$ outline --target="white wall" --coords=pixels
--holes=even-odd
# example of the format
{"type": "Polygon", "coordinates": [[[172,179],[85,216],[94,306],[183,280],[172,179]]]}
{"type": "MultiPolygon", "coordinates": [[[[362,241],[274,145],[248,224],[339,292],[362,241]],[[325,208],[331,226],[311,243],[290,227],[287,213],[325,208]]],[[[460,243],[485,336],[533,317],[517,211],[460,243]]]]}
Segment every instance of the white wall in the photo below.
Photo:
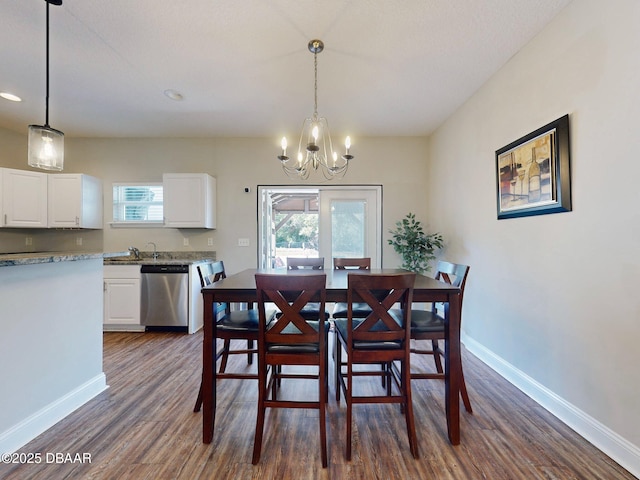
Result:
{"type": "Polygon", "coordinates": [[[0,385],[0,453],[13,451],[35,437],[106,388],[105,379],[102,369],[102,258],[74,261],[0,267],[0,363],[3,375],[0,385]]]}
{"type": "MultiPolygon", "coordinates": [[[[65,172],[79,172],[97,176],[104,180],[105,212],[105,229],[99,236],[104,239],[104,251],[122,251],[132,244],[144,251],[146,242],[155,241],[159,250],[215,250],[218,258],[223,260],[230,273],[257,265],[257,185],[287,185],[295,183],[284,174],[276,157],[280,148],[278,139],[249,138],[201,139],[101,139],[65,138],[65,172]],[[108,223],[112,218],[112,183],[124,181],[161,181],[163,172],[205,172],[217,177],[217,226],[216,230],[167,229],[159,228],[133,229],[111,228],[108,223]],[[241,237],[253,239],[250,247],[237,247],[237,240],[241,237]],[[189,238],[189,247],[183,247],[183,237],[189,238]],[[207,246],[207,238],[213,238],[214,247],[207,246]],[[251,187],[251,194],[243,193],[246,186],[251,187]]],[[[384,241],[383,260],[386,266],[397,266],[402,262],[386,243],[387,231],[410,210],[428,225],[426,214],[426,180],[428,140],[424,138],[354,138],[353,152],[356,156],[349,171],[340,184],[383,184],[384,241]]],[[[26,153],[0,157],[0,166],[26,169],[26,153]]],[[[0,230],[0,242],[7,244],[11,241],[24,251],[24,232],[0,230]]],[[[44,242],[45,232],[31,231],[35,241],[45,248],[63,241],[51,239],[52,235],[64,235],[69,232],[52,232],[44,242]]],[[[26,137],[7,135],[6,143],[26,145],[26,137]]],[[[306,184],[323,181],[322,174],[306,182],[306,184]]],[[[78,232],[70,232],[74,239],[78,232]]]]}
{"type": "Polygon", "coordinates": [[[640,297],[637,290],[640,274],[640,224],[638,180],[640,176],[640,104],[637,91],[640,80],[640,3],[636,0],[613,0],[604,4],[597,0],[574,1],[449,119],[431,138],[428,205],[430,218],[448,241],[446,257],[471,266],[463,314],[463,327],[468,346],[562,416],[638,476],[640,470],[640,350],[636,347],[640,336],[640,297]],[[573,212],[496,221],[495,150],[565,114],[570,114],[570,135],[573,212]]]}

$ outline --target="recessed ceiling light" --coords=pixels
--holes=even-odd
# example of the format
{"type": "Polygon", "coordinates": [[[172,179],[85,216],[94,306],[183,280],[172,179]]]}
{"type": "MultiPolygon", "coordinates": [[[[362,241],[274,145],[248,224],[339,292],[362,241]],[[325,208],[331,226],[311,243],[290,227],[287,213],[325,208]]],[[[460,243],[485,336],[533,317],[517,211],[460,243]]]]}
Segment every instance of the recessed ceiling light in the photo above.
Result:
{"type": "Polygon", "coordinates": [[[0,97],[1,97],[7,100],[15,102],[21,102],[22,100],[21,98],[16,95],[13,94],[8,92],[0,92],[0,97]]]}
{"type": "Polygon", "coordinates": [[[164,91],[164,95],[169,98],[176,101],[182,101],[184,98],[182,94],[175,90],[171,89],[168,89],[164,91]]]}

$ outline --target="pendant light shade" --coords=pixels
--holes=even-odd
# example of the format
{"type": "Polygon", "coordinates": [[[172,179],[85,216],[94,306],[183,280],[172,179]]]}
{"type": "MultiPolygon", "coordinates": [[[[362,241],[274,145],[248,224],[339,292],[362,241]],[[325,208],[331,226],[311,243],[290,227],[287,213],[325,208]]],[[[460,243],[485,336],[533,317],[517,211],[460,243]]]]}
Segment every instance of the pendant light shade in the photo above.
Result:
{"type": "Polygon", "coordinates": [[[48,170],[55,170],[59,171],[63,169],[64,157],[64,133],[49,126],[49,4],[58,5],[62,5],[62,0],[44,0],[46,4],[46,92],[45,115],[45,125],[29,125],[28,130],[28,165],[32,167],[48,170]]]}
{"type": "Polygon", "coordinates": [[[63,169],[64,157],[64,133],[60,131],[47,126],[33,125],[29,125],[28,130],[28,165],[32,167],[48,170],[55,170],[60,171],[63,169]]]}

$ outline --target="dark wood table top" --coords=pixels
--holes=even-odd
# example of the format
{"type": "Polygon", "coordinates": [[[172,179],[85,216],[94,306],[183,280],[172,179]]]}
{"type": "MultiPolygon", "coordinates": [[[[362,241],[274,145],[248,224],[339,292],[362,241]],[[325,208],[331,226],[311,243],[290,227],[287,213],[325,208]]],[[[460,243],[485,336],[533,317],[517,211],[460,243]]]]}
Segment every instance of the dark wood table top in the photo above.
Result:
{"type": "MultiPolygon", "coordinates": [[[[215,290],[224,290],[226,297],[232,294],[233,298],[226,298],[229,301],[248,301],[255,296],[255,273],[271,274],[304,275],[323,273],[327,275],[327,302],[346,301],[347,279],[348,274],[366,275],[371,274],[397,274],[408,273],[402,269],[341,270],[299,270],[247,269],[203,288],[202,293],[206,295],[215,294],[215,290]]],[[[423,275],[416,275],[414,287],[414,302],[447,301],[448,295],[461,293],[459,288],[423,275]]]]}

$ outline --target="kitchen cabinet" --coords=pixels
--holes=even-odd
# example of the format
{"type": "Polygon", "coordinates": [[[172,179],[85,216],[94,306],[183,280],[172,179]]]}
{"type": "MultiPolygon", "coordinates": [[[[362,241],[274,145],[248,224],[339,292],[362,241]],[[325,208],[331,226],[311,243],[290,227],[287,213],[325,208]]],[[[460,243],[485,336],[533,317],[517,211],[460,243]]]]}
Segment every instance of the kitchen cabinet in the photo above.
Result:
{"type": "Polygon", "coordinates": [[[97,178],[83,174],[48,174],[48,227],[53,228],[76,228],[103,229],[103,200],[102,181],[97,178]]]}
{"type": "Polygon", "coordinates": [[[45,173],[5,168],[0,168],[0,204],[2,216],[2,227],[29,228],[47,228],[47,181],[48,175],[45,173]]]}
{"type": "Polygon", "coordinates": [[[163,175],[164,203],[164,226],[174,228],[199,228],[214,229],[216,225],[216,179],[208,174],[200,173],[169,173],[163,175]]]}
{"type": "Polygon", "coordinates": [[[108,331],[144,331],[144,327],[140,325],[141,285],[140,265],[104,265],[104,307],[103,330],[108,331]]]}

